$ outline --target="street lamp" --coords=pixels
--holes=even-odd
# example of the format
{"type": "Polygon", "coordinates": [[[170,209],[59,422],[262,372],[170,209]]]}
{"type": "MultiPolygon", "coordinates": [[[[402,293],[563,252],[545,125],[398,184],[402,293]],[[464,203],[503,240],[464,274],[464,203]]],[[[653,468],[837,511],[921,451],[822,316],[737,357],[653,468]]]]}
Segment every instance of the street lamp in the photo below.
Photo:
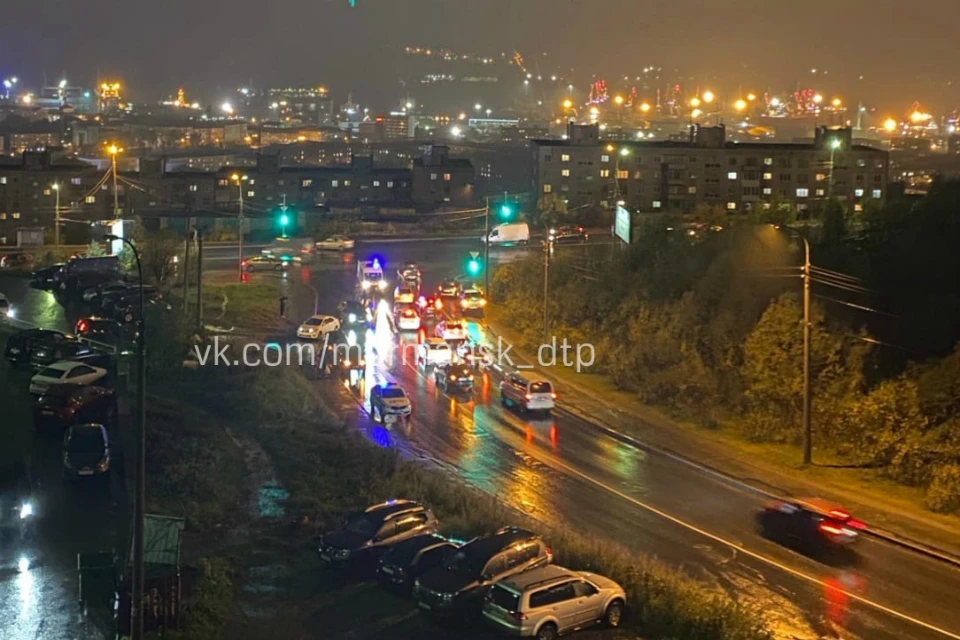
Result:
{"type": "Polygon", "coordinates": [[[734,104],[734,109],[739,112],[743,111],[747,108],[748,104],[743,98],[737,100],[734,104]]]}
{"type": "Polygon", "coordinates": [[[640,108],[641,112],[646,113],[650,112],[651,106],[649,103],[645,102],[640,105],[640,108]]]}
{"type": "Polygon", "coordinates": [[[243,184],[248,178],[248,176],[235,173],[229,178],[238,185],[239,205],[238,228],[238,281],[243,283],[243,241],[244,213],[243,184]]]}
{"type": "Polygon", "coordinates": [[[841,140],[835,137],[830,142],[830,148],[831,152],[830,157],[830,166],[828,190],[828,197],[832,197],[834,178],[834,160],[836,151],[840,149],[842,145],[841,140]]]}
{"type": "Polygon", "coordinates": [[[116,220],[120,218],[120,212],[118,204],[117,173],[117,155],[124,150],[115,144],[111,144],[106,148],[111,157],[111,166],[114,206],[114,219],[116,220]]]}
{"type": "Polygon", "coordinates": [[[691,98],[689,102],[689,105],[693,108],[697,108],[701,105],[701,101],[700,98],[696,97],[691,98]]]}
{"type": "Polygon", "coordinates": [[[824,97],[820,94],[815,94],[813,97],[813,102],[818,105],[822,103],[824,97]]]}
{"type": "Polygon", "coordinates": [[[136,262],[139,281],[139,304],[140,316],[138,340],[138,361],[139,368],[137,384],[138,407],[138,433],[136,444],[135,482],[134,553],[131,606],[131,635],[136,640],[143,639],[144,562],[144,518],[145,496],[145,440],[146,370],[146,319],[144,313],[144,292],[141,261],[136,246],[127,239],[113,234],[106,234],[105,239],[112,241],[119,241],[125,244],[132,250],[136,262]]]}
{"type": "Polygon", "coordinates": [[[889,118],[884,121],[884,128],[887,132],[892,133],[897,130],[898,124],[896,120],[892,118],[889,118]]]}
{"type": "Polygon", "coordinates": [[[59,183],[53,183],[51,186],[55,193],[55,220],[54,235],[55,247],[58,251],[60,247],[60,238],[59,234],[60,226],[60,188],[59,183]]]}
{"type": "Polygon", "coordinates": [[[708,90],[703,93],[703,101],[708,104],[712,103],[715,99],[715,95],[712,91],[708,90]]]}

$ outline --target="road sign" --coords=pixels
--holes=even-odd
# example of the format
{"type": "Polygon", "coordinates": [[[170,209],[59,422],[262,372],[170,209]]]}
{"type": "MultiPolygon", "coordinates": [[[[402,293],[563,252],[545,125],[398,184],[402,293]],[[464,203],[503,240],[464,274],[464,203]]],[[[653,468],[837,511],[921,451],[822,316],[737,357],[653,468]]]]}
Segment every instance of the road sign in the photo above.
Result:
{"type": "Polygon", "coordinates": [[[479,251],[471,251],[470,254],[471,258],[476,259],[479,257],[480,253],[479,251]]]}

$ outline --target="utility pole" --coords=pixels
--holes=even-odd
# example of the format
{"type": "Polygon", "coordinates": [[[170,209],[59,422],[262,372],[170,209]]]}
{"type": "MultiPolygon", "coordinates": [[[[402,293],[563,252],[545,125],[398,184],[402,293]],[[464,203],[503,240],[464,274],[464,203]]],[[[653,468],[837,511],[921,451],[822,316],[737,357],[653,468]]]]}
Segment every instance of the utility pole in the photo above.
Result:
{"type": "Polygon", "coordinates": [[[202,333],[203,304],[202,303],[203,288],[202,284],[203,272],[203,247],[202,230],[197,227],[196,232],[198,252],[197,261],[198,284],[197,289],[197,329],[199,333],[202,333]]]}
{"type": "Polygon", "coordinates": [[[282,194],[281,213],[281,223],[282,237],[285,238],[287,237],[287,214],[286,193],[282,194]]]}
{"type": "Polygon", "coordinates": [[[56,250],[59,251],[60,247],[60,187],[59,183],[55,183],[51,186],[55,192],[55,215],[54,238],[54,242],[56,250]]]}
{"type": "Polygon", "coordinates": [[[545,255],[544,260],[544,282],[543,305],[543,344],[549,344],[549,326],[548,303],[549,276],[550,256],[552,249],[552,243],[549,239],[549,234],[546,234],[546,238],[544,242],[545,255]]]}
{"type": "Polygon", "coordinates": [[[835,138],[830,141],[830,147],[831,151],[830,156],[829,181],[828,186],[828,199],[833,197],[834,177],[835,155],[836,151],[840,148],[841,144],[840,139],[835,138]]]}
{"type": "Polygon", "coordinates": [[[244,220],[244,210],[243,183],[248,179],[246,175],[242,176],[236,173],[231,176],[232,180],[236,182],[238,187],[239,203],[238,232],[238,282],[243,282],[243,242],[244,220]]]}
{"type": "Polygon", "coordinates": [[[188,217],[187,222],[187,229],[184,244],[183,282],[183,311],[186,316],[188,309],[188,296],[189,274],[189,265],[190,247],[191,235],[193,231],[191,227],[191,221],[188,217]]]}
{"type": "Polygon", "coordinates": [[[486,196],[485,201],[485,223],[484,246],[484,262],[483,266],[484,272],[484,290],[483,294],[489,298],[490,294],[489,287],[489,243],[489,231],[490,207],[489,196],[486,196]]]}
{"type": "Polygon", "coordinates": [[[811,271],[810,246],[805,237],[801,235],[804,243],[805,255],[803,270],[803,403],[802,413],[803,427],[803,463],[809,466],[812,462],[811,394],[810,386],[811,342],[811,321],[810,317],[811,305],[811,271]]]}
{"type": "Polygon", "coordinates": [[[111,154],[112,162],[111,166],[114,207],[114,220],[120,219],[120,215],[118,201],[117,178],[117,155],[119,151],[115,144],[110,146],[109,150],[111,154]]]}

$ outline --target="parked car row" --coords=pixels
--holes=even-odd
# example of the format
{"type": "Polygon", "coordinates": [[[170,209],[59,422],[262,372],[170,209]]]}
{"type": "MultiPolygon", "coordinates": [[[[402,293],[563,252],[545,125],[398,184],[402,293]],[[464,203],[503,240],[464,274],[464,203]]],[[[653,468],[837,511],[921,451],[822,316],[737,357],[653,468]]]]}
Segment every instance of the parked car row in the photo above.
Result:
{"type": "Polygon", "coordinates": [[[439,617],[467,619],[481,614],[491,627],[507,634],[550,640],[560,635],[599,623],[615,628],[621,623],[626,601],[625,591],[614,581],[593,573],[572,570],[552,564],[553,553],[539,534],[521,528],[506,527],[466,542],[459,542],[440,535],[438,520],[428,508],[412,500],[390,500],[350,516],[343,527],[322,537],[318,548],[322,561],[333,567],[374,571],[380,586],[412,596],[418,608],[427,614],[439,617]]]}

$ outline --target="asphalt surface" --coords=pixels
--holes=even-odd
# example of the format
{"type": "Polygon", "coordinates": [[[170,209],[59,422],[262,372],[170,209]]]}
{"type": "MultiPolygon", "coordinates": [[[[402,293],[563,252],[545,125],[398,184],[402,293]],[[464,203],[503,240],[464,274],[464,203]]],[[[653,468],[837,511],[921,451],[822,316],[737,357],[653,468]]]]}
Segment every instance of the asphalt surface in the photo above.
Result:
{"type": "MultiPolygon", "coordinates": [[[[437,389],[430,372],[417,369],[409,345],[417,341],[416,335],[394,335],[389,322],[381,320],[367,342],[372,346],[366,378],[356,391],[357,400],[365,403],[364,389],[385,380],[398,381],[413,399],[414,417],[409,426],[387,429],[365,421],[361,427],[378,446],[396,447],[413,457],[426,459],[537,518],[554,524],[561,520],[584,532],[609,538],[656,557],[767,612],[780,638],[811,638],[836,632],[842,637],[872,639],[960,637],[960,614],[952,604],[960,588],[960,571],[938,561],[877,540],[862,538],[852,556],[841,560],[809,557],[762,538],[755,531],[753,515],[761,504],[756,495],[685,465],[611,438],[579,418],[559,410],[548,419],[530,419],[500,405],[497,374],[482,377],[471,395],[448,394],[437,389]]],[[[390,267],[407,260],[418,261],[424,274],[424,290],[433,290],[442,278],[459,273],[474,242],[426,242],[361,246],[351,259],[311,269],[321,312],[334,312],[340,300],[354,293],[356,256],[381,255],[390,267]]],[[[524,249],[496,250],[490,260],[494,264],[516,258],[524,249]]],[[[471,335],[481,339],[480,326],[471,322],[471,335]]]]}
{"type": "MultiPolygon", "coordinates": [[[[550,418],[529,418],[501,406],[498,389],[499,374],[482,377],[471,395],[448,394],[437,389],[431,375],[400,357],[417,336],[395,334],[387,321],[381,321],[370,337],[367,375],[352,397],[365,405],[364,390],[384,380],[396,380],[409,392],[415,408],[411,424],[387,429],[361,417],[358,426],[377,446],[394,447],[411,457],[426,460],[539,519],[613,540],[660,559],[746,603],[758,606],[767,614],[779,638],[845,637],[869,640],[960,637],[960,612],[953,604],[960,589],[960,571],[938,561],[877,540],[862,538],[853,556],[840,562],[808,557],[762,538],[754,531],[753,514],[761,504],[755,495],[676,461],[647,452],[610,437],[573,415],[557,410],[550,418]]],[[[329,254],[300,270],[299,279],[312,286],[296,288],[298,297],[316,294],[317,311],[334,314],[339,301],[354,294],[356,259],[378,254],[385,261],[387,278],[394,279],[392,267],[406,260],[418,261],[424,274],[424,290],[433,290],[442,278],[459,274],[478,242],[467,240],[359,244],[355,252],[329,254]]],[[[70,542],[50,534],[44,574],[32,573],[29,601],[39,614],[20,613],[13,628],[9,612],[26,609],[22,572],[3,573],[0,579],[0,638],[35,637],[37,629],[64,629],[63,637],[92,637],[77,633],[73,565],[68,566],[70,542]]],[[[0,278],[0,288],[17,307],[20,318],[39,318],[46,327],[71,326],[71,322],[46,295],[0,278]]],[[[517,258],[533,248],[499,248],[491,252],[492,266],[517,258]]],[[[315,300],[297,299],[291,307],[307,315],[315,300]]],[[[330,393],[345,392],[337,383],[325,382],[330,393]]],[[[480,326],[471,323],[471,335],[480,338],[480,326]]],[[[79,523],[91,520],[85,512],[77,515],[79,523]]]]}

